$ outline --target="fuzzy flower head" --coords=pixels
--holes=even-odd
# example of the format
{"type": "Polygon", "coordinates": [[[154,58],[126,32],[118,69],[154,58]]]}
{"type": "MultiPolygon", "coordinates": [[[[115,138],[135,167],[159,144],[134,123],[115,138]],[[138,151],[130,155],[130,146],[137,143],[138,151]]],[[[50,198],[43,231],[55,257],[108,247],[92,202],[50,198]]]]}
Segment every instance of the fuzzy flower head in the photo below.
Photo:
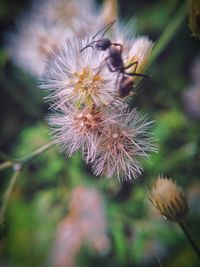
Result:
{"type": "Polygon", "coordinates": [[[141,172],[141,166],[139,162],[139,158],[148,157],[148,152],[156,150],[153,144],[153,139],[149,135],[147,130],[150,126],[151,122],[147,122],[144,117],[141,117],[135,109],[129,113],[128,112],[123,114],[119,115],[117,122],[109,123],[106,128],[102,137],[98,144],[96,157],[92,164],[93,171],[97,175],[104,175],[110,177],[117,176],[118,179],[132,180],[132,178],[136,178],[141,172]]]}
{"type": "MultiPolygon", "coordinates": [[[[71,105],[72,106],[63,106],[58,110],[53,115],[49,117],[49,123],[52,129],[52,134],[55,141],[62,150],[69,156],[70,156],[78,150],[80,150],[87,163],[95,160],[98,148],[105,133],[107,126],[114,123],[118,121],[119,114],[115,112],[109,107],[105,108],[106,107],[101,108],[94,105],[90,107],[83,107],[79,109],[71,105]]],[[[122,106],[118,106],[120,113],[123,108],[122,106]]]]}
{"type": "Polygon", "coordinates": [[[48,266],[55,267],[71,267],[75,266],[76,258],[77,255],[81,248],[82,242],[82,237],[80,233],[79,232],[79,226],[80,226],[78,221],[74,220],[74,218],[70,216],[68,216],[62,220],[59,224],[56,230],[55,237],[49,258],[49,261],[48,266]]]}
{"type": "Polygon", "coordinates": [[[49,123],[52,127],[53,135],[56,143],[70,156],[79,149],[83,152],[82,153],[87,155],[86,157],[92,158],[95,153],[96,149],[96,144],[98,139],[101,134],[103,124],[102,123],[102,115],[99,109],[92,107],[90,108],[86,107],[80,110],[72,106],[68,107],[62,107],[62,112],[57,113],[49,118],[49,123]]]}
{"type": "Polygon", "coordinates": [[[36,20],[34,16],[29,16],[19,22],[18,27],[18,33],[10,35],[9,42],[8,51],[15,63],[20,67],[26,71],[30,72],[34,76],[41,77],[45,68],[45,63],[60,46],[62,42],[71,36],[71,33],[66,31],[62,28],[57,25],[47,24],[42,21],[36,20]]]}
{"type": "Polygon", "coordinates": [[[84,37],[98,26],[101,20],[96,9],[93,0],[83,0],[85,1],[77,0],[44,0],[38,4],[38,0],[35,2],[33,7],[39,18],[49,23],[55,23],[65,28],[70,29],[74,32],[80,37],[84,37]]]}
{"type": "Polygon", "coordinates": [[[107,235],[107,223],[104,204],[103,197],[100,192],[92,188],[87,187],[83,186],[79,186],[73,190],[69,205],[69,211],[80,223],[80,228],[81,234],[84,240],[97,252],[101,254],[104,254],[108,252],[110,247],[110,241],[107,235]]]}
{"type": "Polygon", "coordinates": [[[116,74],[111,73],[107,68],[101,68],[102,61],[104,60],[105,53],[100,53],[90,48],[83,50],[85,51],[80,52],[81,49],[92,40],[87,39],[82,41],[76,38],[72,38],[63,45],[61,49],[48,64],[44,79],[41,83],[42,88],[49,89],[52,93],[48,99],[54,103],[54,106],[59,106],[65,104],[72,104],[77,107],[80,107],[81,105],[90,106],[94,104],[97,106],[106,105],[110,104],[115,98],[116,93],[115,88],[116,74]]]}
{"type": "Polygon", "coordinates": [[[73,189],[71,196],[69,200],[69,207],[67,216],[62,220],[57,229],[55,241],[54,241],[50,257],[50,266],[55,267],[71,267],[75,266],[76,259],[77,255],[83,246],[89,247],[92,251],[97,253],[101,255],[104,255],[108,253],[110,249],[110,240],[107,234],[108,226],[105,211],[104,203],[102,194],[98,191],[92,188],[84,186],[80,186],[73,189]]]}
{"type": "Polygon", "coordinates": [[[187,199],[186,198],[181,190],[171,179],[163,178],[159,177],[154,184],[150,193],[150,199],[154,206],[159,212],[162,215],[169,220],[175,221],[179,221],[183,219],[187,213],[188,209],[187,199]]]}
{"type": "MultiPolygon", "coordinates": [[[[153,43],[146,37],[139,37],[135,39],[128,53],[128,55],[126,63],[128,65],[132,63],[137,62],[137,67],[135,72],[138,73],[143,73],[147,63],[148,63],[149,57],[151,53],[153,47],[153,43]]],[[[135,67],[133,67],[129,69],[130,73],[135,67]]]]}

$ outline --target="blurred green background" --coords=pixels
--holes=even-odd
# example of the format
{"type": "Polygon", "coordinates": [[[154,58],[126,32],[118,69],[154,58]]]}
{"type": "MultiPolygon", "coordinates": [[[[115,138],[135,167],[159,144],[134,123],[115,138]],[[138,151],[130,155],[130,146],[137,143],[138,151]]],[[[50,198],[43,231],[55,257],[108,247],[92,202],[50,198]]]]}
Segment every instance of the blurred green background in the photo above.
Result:
{"type": "MultiPolygon", "coordinates": [[[[29,164],[22,170],[10,200],[4,224],[1,228],[0,253],[0,266],[27,267],[48,266],[48,260],[58,224],[67,214],[69,196],[73,188],[79,185],[89,185],[101,192],[105,199],[105,207],[109,228],[108,232],[111,242],[111,249],[107,255],[99,256],[84,247],[77,256],[76,266],[133,266],[198,267],[200,263],[176,224],[165,221],[154,214],[148,199],[147,185],[160,174],[170,177],[176,180],[186,193],[190,206],[190,210],[187,220],[191,231],[200,247],[200,182],[199,178],[200,168],[200,129],[199,120],[193,118],[186,113],[183,100],[183,94],[191,85],[191,69],[196,58],[200,56],[199,41],[192,36],[188,26],[188,20],[186,18],[165,49],[147,71],[151,77],[150,81],[134,98],[132,104],[155,121],[153,132],[159,143],[159,153],[153,154],[149,161],[143,162],[144,174],[132,183],[121,183],[117,181],[92,176],[89,167],[84,164],[79,155],[74,156],[68,159],[54,147],[29,164]]],[[[44,92],[37,88],[37,84],[35,80],[21,70],[14,66],[5,49],[4,36],[8,31],[12,31],[17,17],[29,8],[31,1],[16,1],[0,0],[0,27],[1,31],[0,64],[0,104],[1,110],[0,123],[1,127],[0,136],[0,150],[6,154],[15,157],[23,156],[43,145],[50,140],[48,127],[45,118],[49,107],[43,102],[44,92]]],[[[136,27],[137,34],[148,35],[154,42],[158,39],[183,1],[133,0],[126,1],[120,0],[119,5],[119,14],[121,19],[128,19],[134,16],[137,20],[136,27]]],[[[2,197],[8,185],[13,170],[9,169],[0,173],[0,193],[2,197]]]]}

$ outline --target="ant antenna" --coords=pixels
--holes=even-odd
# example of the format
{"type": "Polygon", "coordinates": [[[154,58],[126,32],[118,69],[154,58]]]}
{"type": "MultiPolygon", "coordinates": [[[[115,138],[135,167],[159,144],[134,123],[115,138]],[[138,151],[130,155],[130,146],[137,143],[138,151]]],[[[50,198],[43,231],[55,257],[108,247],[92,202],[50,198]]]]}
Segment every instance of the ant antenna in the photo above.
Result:
{"type": "Polygon", "coordinates": [[[103,37],[105,34],[112,26],[116,21],[116,19],[112,21],[105,26],[96,33],[92,38],[93,41],[81,49],[80,52],[81,52],[87,48],[89,47],[93,48],[92,44],[97,43],[100,41],[98,40],[94,40],[98,35],[99,34],[103,31],[103,33],[101,37],[100,38],[100,39],[103,38],[103,37]]]}
{"type": "Polygon", "coordinates": [[[99,35],[97,34],[99,34],[103,31],[104,31],[101,37],[102,38],[105,34],[112,26],[116,21],[116,19],[115,19],[109,23],[97,32],[92,38],[93,39],[97,38],[95,37],[99,35]]]}
{"type": "Polygon", "coordinates": [[[87,48],[90,47],[93,49],[95,48],[91,45],[98,42],[99,41],[97,41],[93,41],[87,45],[80,50],[79,52],[81,52],[87,48]]]}

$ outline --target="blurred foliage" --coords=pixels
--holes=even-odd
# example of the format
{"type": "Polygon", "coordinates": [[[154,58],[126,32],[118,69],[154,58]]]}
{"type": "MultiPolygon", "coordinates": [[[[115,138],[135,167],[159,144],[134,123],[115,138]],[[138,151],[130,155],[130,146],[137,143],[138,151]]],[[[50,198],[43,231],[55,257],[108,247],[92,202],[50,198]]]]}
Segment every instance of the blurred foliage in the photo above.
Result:
{"type": "MultiPolygon", "coordinates": [[[[182,99],[182,94],[190,85],[190,70],[199,52],[199,41],[191,36],[186,19],[182,26],[162,53],[148,70],[152,80],[138,94],[133,100],[133,104],[155,121],[153,131],[159,143],[159,153],[153,154],[148,161],[143,162],[144,174],[132,183],[120,183],[114,180],[108,180],[92,176],[89,166],[84,165],[79,154],[68,159],[54,147],[23,168],[11,198],[4,225],[1,230],[0,253],[0,266],[18,266],[26,267],[45,266],[47,263],[56,228],[60,221],[67,213],[68,199],[72,188],[80,184],[91,185],[102,192],[105,198],[107,215],[109,224],[109,233],[112,243],[112,248],[108,255],[103,257],[95,255],[85,248],[81,251],[77,259],[77,266],[160,266],[172,267],[176,266],[195,267],[199,266],[198,260],[189,246],[180,230],[172,223],[166,222],[154,213],[149,203],[147,186],[159,173],[174,178],[177,182],[188,194],[193,195],[191,186],[199,181],[200,163],[200,128],[199,121],[190,118],[185,111],[182,99]]],[[[13,66],[5,50],[3,41],[6,31],[14,29],[14,20],[30,5],[30,1],[14,1],[0,0],[0,27],[3,33],[1,36],[2,44],[0,48],[0,89],[1,122],[0,142],[1,150],[13,157],[23,156],[50,141],[49,131],[45,121],[45,117],[48,111],[46,106],[43,102],[44,92],[38,89],[35,81],[25,73],[13,66]]],[[[137,18],[136,28],[139,34],[147,34],[156,42],[182,2],[169,0],[161,1],[120,1],[119,3],[119,11],[121,18],[129,18],[133,16],[137,18]]],[[[191,206],[191,212],[188,219],[191,230],[200,245],[200,232],[198,226],[200,222],[200,212],[196,210],[200,204],[200,188],[196,200],[198,205],[191,206]]],[[[12,170],[7,170],[0,173],[1,177],[1,187],[0,192],[2,196],[9,181],[12,170]]]]}

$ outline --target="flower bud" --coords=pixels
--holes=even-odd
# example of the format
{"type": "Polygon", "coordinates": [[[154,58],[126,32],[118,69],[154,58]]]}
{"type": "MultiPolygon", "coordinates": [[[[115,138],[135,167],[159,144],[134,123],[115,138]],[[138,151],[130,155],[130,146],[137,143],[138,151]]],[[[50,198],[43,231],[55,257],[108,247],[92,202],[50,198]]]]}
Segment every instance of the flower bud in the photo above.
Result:
{"type": "Polygon", "coordinates": [[[189,3],[190,7],[189,16],[189,25],[190,29],[192,32],[193,36],[200,38],[200,2],[196,0],[190,0],[189,3]]]}
{"type": "Polygon", "coordinates": [[[187,214],[188,208],[187,200],[182,191],[171,179],[163,178],[159,177],[154,184],[150,193],[150,199],[154,206],[159,212],[162,215],[167,219],[173,221],[181,221],[185,216],[187,214]]]}

